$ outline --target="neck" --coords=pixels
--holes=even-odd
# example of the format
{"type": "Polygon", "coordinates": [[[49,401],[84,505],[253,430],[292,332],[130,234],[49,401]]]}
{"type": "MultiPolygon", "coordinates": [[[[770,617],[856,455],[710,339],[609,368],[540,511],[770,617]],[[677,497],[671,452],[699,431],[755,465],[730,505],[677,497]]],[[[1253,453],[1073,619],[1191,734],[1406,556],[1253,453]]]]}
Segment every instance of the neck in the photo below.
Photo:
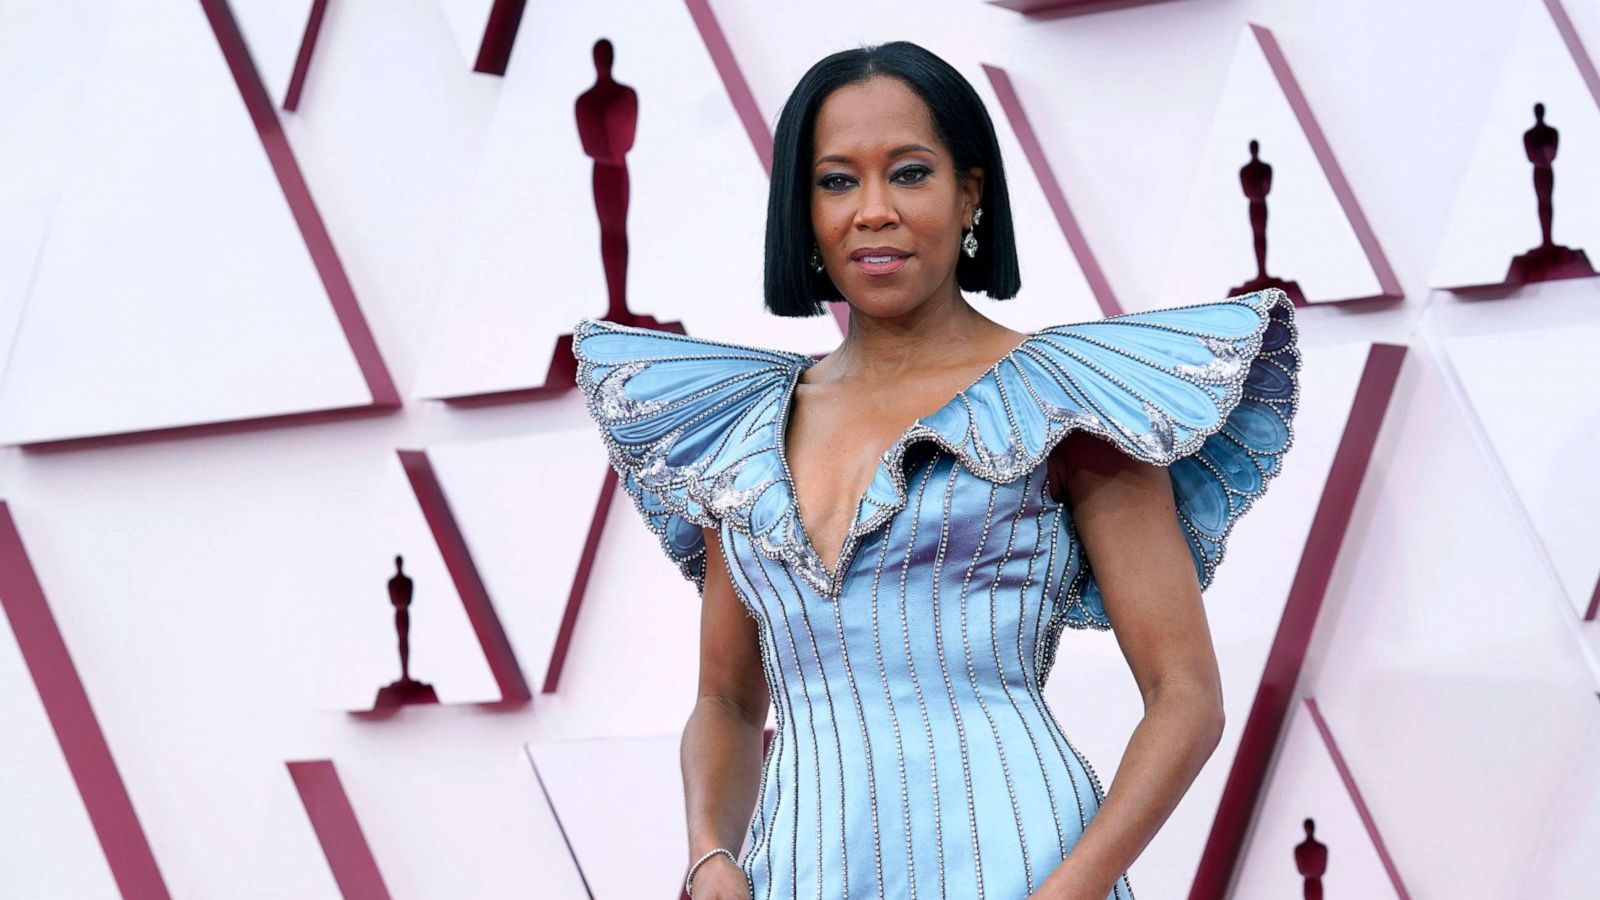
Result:
{"type": "Polygon", "coordinates": [[[906,313],[893,316],[869,316],[852,308],[845,340],[828,356],[824,379],[859,378],[876,381],[897,378],[907,373],[960,365],[972,354],[973,345],[984,341],[998,326],[974,309],[952,284],[948,292],[941,292],[906,313]]]}

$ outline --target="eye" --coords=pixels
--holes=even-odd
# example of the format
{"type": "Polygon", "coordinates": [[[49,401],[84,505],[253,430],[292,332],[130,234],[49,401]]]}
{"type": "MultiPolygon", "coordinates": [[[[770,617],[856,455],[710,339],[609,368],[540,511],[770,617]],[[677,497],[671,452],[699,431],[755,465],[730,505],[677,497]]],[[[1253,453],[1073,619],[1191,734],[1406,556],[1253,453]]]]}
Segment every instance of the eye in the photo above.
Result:
{"type": "Polygon", "coordinates": [[[908,184],[917,183],[926,179],[931,174],[931,170],[924,166],[918,165],[913,165],[903,168],[895,173],[895,178],[908,173],[917,176],[902,182],[908,184]]]}
{"type": "Polygon", "coordinates": [[[835,185],[833,180],[838,179],[848,182],[848,177],[837,173],[833,173],[824,176],[818,181],[818,185],[825,190],[835,191],[842,190],[845,185],[835,185]]]}

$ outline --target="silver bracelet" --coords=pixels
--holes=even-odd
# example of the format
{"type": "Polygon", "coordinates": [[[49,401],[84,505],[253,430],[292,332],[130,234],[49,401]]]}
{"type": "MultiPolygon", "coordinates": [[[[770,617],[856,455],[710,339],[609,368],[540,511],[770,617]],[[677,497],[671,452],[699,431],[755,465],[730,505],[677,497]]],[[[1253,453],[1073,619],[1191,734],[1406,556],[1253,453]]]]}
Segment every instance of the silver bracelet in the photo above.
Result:
{"type": "MultiPolygon", "coordinates": [[[[738,860],[732,852],[724,848],[719,847],[709,851],[697,860],[691,867],[686,878],[685,887],[685,895],[692,898],[692,880],[695,873],[702,864],[719,853],[725,855],[738,867],[738,860]]],[[[754,897],[753,881],[748,873],[745,873],[751,897],[754,897]]]]}

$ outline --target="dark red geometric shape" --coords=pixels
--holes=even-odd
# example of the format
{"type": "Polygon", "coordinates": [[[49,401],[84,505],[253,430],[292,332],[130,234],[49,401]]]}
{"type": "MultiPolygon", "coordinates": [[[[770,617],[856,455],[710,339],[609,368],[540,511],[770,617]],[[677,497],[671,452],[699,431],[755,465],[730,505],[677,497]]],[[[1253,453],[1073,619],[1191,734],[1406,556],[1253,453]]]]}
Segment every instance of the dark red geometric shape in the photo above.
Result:
{"type": "Polygon", "coordinates": [[[1563,41],[1567,47],[1582,78],[1597,106],[1600,107],[1600,73],[1585,47],[1578,32],[1560,0],[1544,0],[1549,13],[1563,41]]]}
{"type": "Polygon", "coordinates": [[[698,29],[732,103],[769,178],[771,174],[773,137],[765,119],[762,115],[753,93],[707,0],[685,0],[688,10],[698,29]]]}
{"type": "Polygon", "coordinates": [[[1267,28],[1251,23],[1250,27],[1321,168],[1364,252],[1380,287],[1380,293],[1367,297],[1350,298],[1333,302],[1350,302],[1366,300],[1397,300],[1403,298],[1404,292],[1339,163],[1273,33],[1267,28]]]}
{"type": "Polygon", "coordinates": [[[1071,209],[1005,69],[984,63],[983,68],[988,77],[1003,110],[1031,166],[1075,258],[1104,316],[1115,316],[1124,312],[1071,209]]]}
{"type": "Polygon", "coordinates": [[[588,583],[610,508],[620,482],[616,471],[607,465],[599,497],[591,518],[585,543],[580,553],[580,557],[551,655],[542,693],[554,693],[557,689],[588,583]]]}
{"type": "Polygon", "coordinates": [[[6,502],[0,500],[0,599],[23,657],[120,893],[126,897],[166,898],[170,896],[94,711],[25,549],[6,502]]]}
{"type": "Polygon", "coordinates": [[[504,76],[525,9],[526,0],[494,0],[486,25],[478,56],[472,69],[476,72],[504,76]]]}
{"type": "Polygon", "coordinates": [[[446,495],[424,450],[399,450],[398,454],[423,514],[453,581],[501,695],[500,702],[479,705],[497,708],[517,708],[527,703],[532,696],[512,647],[494,607],[488,591],[474,562],[463,533],[450,508],[446,495]]]}
{"type": "Polygon", "coordinates": [[[199,0],[201,4],[303,239],[372,398],[371,402],[353,406],[150,429],[138,431],[21,443],[17,445],[30,452],[57,452],[147,443],[155,441],[236,433],[272,427],[297,426],[386,414],[401,406],[401,400],[278,119],[274,105],[255,66],[226,0],[199,0]]]}
{"type": "Polygon", "coordinates": [[[358,303],[352,287],[280,123],[271,99],[251,58],[237,24],[225,0],[200,0],[269,160],[283,190],[285,198],[305,240],[309,252],[376,406],[399,406],[401,401],[358,303]]]}
{"type": "Polygon", "coordinates": [[[991,5],[1021,13],[1028,18],[1039,19],[1049,19],[1111,11],[1158,2],[1166,0],[988,0],[991,5]]]}
{"type": "Polygon", "coordinates": [[[1378,854],[1399,900],[1411,900],[1405,887],[1392,857],[1378,829],[1375,821],[1359,789],[1315,698],[1309,696],[1304,699],[1305,705],[1317,729],[1375,850],[1378,854]]]}
{"type": "Polygon", "coordinates": [[[285,762],[340,891],[345,899],[388,900],[389,893],[332,761],[324,759],[285,762]]]}
{"type": "Polygon", "coordinates": [[[1298,566],[1241,738],[1189,896],[1190,900],[1223,900],[1239,863],[1247,833],[1262,796],[1271,759],[1285,732],[1294,692],[1344,538],[1408,349],[1402,345],[1376,344],[1371,348],[1336,452],[1298,566]]]}
{"type": "Polygon", "coordinates": [[[292,112],[297,110],[299,99],[314,48],[325,14],[328,0],[313,0],[301,43],[286,92],[283,109],[292,112]]]}

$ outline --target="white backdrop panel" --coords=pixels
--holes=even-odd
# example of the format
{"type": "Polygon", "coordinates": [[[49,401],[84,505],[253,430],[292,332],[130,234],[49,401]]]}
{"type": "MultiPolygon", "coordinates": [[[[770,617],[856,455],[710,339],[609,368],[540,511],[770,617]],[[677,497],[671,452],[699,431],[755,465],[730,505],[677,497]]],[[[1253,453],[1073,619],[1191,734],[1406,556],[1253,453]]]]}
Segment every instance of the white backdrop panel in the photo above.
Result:
{"type": "MultiPolygon", "coordinates": [[[[1329,749],[1303,699],[1291,706],[1284,739],[1273,763],[1270,782],[1259,807],[1229,900],[1274,900],[1304,896],[1305,880],[1295,864],[1295,847],[1305,840],[1304,820],[1313,819],[1315,839],[1328,847],[1328,867],[1322,881],[1325,896],[1372,899],[1396,898],[1396,892],[1350,794],[1338,772],[1329,749]]],[[[1360,774],[1353,775],[1360,788],[1360,774]]]]}
{"type": "Polygon", "coordinates": [[[413,394],[429,398],[542,386],[557,339],[582,315],[604,315],[607,296],[592,183],[594,166],[579,142],[574,104],[597,80],[593,46],[603,36],[614,46],[613,78],[638,92],[636,142],[625,158],[629,173],[627,295],[631,311],[683,322],[691,334],[806,352],[825,350],[838,343],[839,331],[827,315],[790,321],[765,313],[762,304],[762,259],[767,179],[684,3],[633,4],[608,2],[529,4],[516,42],[467,213],[454,241],[438,303],[434,336],[413,394]]]}
{"type": "Polygon", "coordinates": [[[415,378],[432,333],[432,319],[450,237],[459,229],[471,184],[500,90],[500,78],[475,72],[461,61],[447,22],[435,0],[344,0],[330,4],[319,35],[298,112],[283,115],[285,128],[385,360],[402,393],[415,378]]]}
{"type": "Polygon", "coordinates": [[[682,811],[684,802],[676,734],[652,737],[575,740],[529,744],[526,753],[536,768],[584,875],[588,892],[550,895],[579,898],[673,897],[681,892],[686,867],[682,856],[688,839],[682,811]]]}
{"type": "Polygon", "coordinates": [[[414,595],[409,610],[409,666],[412,679],[432,684],[441,703],[489,702],[501,699],[501,692],[412,486],[397,456],[384,467],[374,514],[359,542],[350,547],[352,565],[364,573],[365,583],[358,593],[333,598],[324,617],[323,678],[319,701],[324,709],[371,710],[377,689],[400,678],[398,637],[386,582],[395,574],[394,556],[402,555],[405,573],[412,579],[414,595]]]}
{"type": "Polygon", "coordinates": [[[1600,411],[1591,402],[1600,379],[1600,279],[1553,282],[1526,290],[1512,301],[1480,303],[1449,302],[1440,295],[1430,307],[1430,315],[1468,399],[1521,503],[1577,616],[1585,614],[1600,578],[1600,523],[1593,514],[1600,506],[1600,480],[1588,474],[1600,466],[1600,411]]]}
{"type": "MultiPolygon", "coordinates": [[[[250,49],[252,60],[275,106],[282,110],[292,75],[305,38],[314,1],[308,0],[228,0],[228,5],[250,49]]],[[[316,66],[324,44],[319,36],[312,66],[316,66]]],[[[345,4],[336,2],[328,4],[330,10],[336,10],[345,4]]]]}
{"type": "Polygon", "coordinates": [[[0,612],[0,720],[5,722],[6,737],[0,741],[0,794],[8,811],[27,823],[27,827],[6,827],[0,845],[0,865],[6,895],[20,897],[116,898],[121,896],[74,780],[6,615],[0,612]]]}
{"type": "MultiPolygon", "coordinates": [[[[1257,273],[1247,198],[1241,189],[1239,169],[1250,161],[1249,141],[1258,140],[1260,158],[1273,167],[1268,198],[1266,270],[1270,275],[1298,282],[1309,303],[1381,294],[1382,288],[1349,221],[1255,34],[1248,25],[1241,28],[1234,58],[1212,119],[1212,130],[1202,149],[1182,221],[1168,259],[1167,277],[1159,307],[1197,293],[1219,299],[1257,273]]],[[[1277,35],[1290,67],[1295,62],[1293,36],[1277,35]]],[[[1337,152],[1339,135],[1327,136],[1337,152]]],[[[1306,97],[1315,111],[1316,96],[1306,97]]]]}
{"type": "Polygon", "coordinates": [[[450,29],[460,51],[460,57],[468,70],[474,65],[483,41],[490,13],[494,5],[494,0],[436,0],[449,23],[450,29]]]}
{"type": "Polygon", "coordinates": [[[1358,501],[1304,684],[1314,694],[1353,771],[1359,773],[1363,793],[1412,894],[1421,897],[1585,896],[1600,877],[1600,857],[1573,849],[1600,841],[1600,772],[1592,764],[1600,736],[1594,677],[1561,598],[1542,576],[1540,560],[1514,523],[1508,499],[1498,488],[1449,393],[1437,362],[1416,346],[1417,358],[1405,367],[1375,455],[1382,465],[1358,501]]]}
{"type": "MultiPolygon", "coordinates": [[[[587,427],[506,439],[434,446],[428,450],[451,507],[531,689],[542,690],[604,478],[609,469],[603,445],[595,428],[587,427]]],[[[631,500],[619,488],[612,503],[631,505],[631,500]]],[[[581,611],[576,627],[582,629],[586,621],[581,611]]]]}
{"type": "Polygon", "coordinates": [[[55,213],[0,392],[0,441],[17,442],[120,432],[364,404],[372,400],[199,4],[145,4],[122,0],[107,10],[109,33],[104,53],[93,61],[95,85],[83,107],[60,112],[76,119],[84,147],[55,213]]]}
{"type": "MultiPolygon", "coordinates": [[[[1532,167],[1523,148],[1523,133],[1535,124],[1534,103],[1544,102],[1546,123],[1559,130],[1559,146],[1554,162],[1552,237],[1555,243],[1586,249],[1593,263],[1600,263],[1600,185],[1600,111],[1542,0],[1521,0],[1523,13],[1496,88],[1485,107],[1469,166],[1462,178],[1448,229],[1429,276],[1432,287],[1453,287],[1499,283],[1504,278],[1512,258],[1540,244],[1541,237],[1532,167]]],[[[1592,0],[1567,0],[1567,7],[1576,10],[1592,4],[1592,0]]],[[[1586,35],[1592,59],[1600,35],[1586,35]]]]}

